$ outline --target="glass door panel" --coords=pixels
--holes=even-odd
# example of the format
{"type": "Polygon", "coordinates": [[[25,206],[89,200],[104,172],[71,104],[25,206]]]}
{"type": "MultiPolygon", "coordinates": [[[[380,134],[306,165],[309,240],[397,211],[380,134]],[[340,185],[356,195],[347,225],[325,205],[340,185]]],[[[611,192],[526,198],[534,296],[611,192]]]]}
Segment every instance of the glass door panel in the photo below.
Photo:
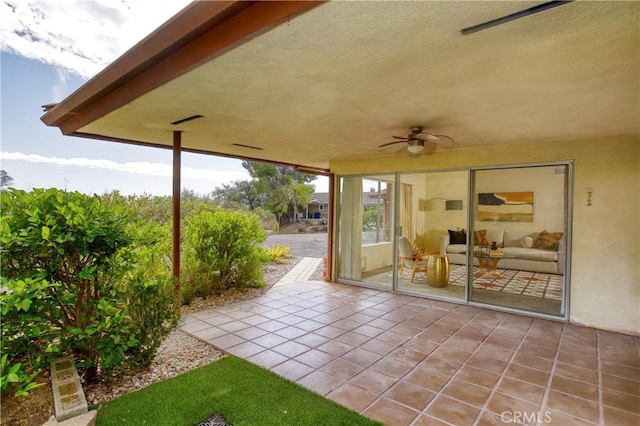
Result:
{"type": "Polygon", "coordinates": [[[467,206],[469,171],[447,171],[449,172],[405,173],[400,175],[400,189],[398,252],[398,289],[423,295],[466,300],[465,289],[467,285],[466,248],[466,241],[454,241],[455,245],[449,245],[450,230],[466,237],[466,230],[469,210],[467,206]]]}
{"type": "Polygon", "coordinates": [[[477,302],[545,314],[560,316],[564,314],[566,239],[568,211],[567,207],[568,165],[551,165],[473,171],[474,183],[471,243],[473,248],[469,256],[473,263],[469,300],[477,302]]]}
{"type": "Polygon", "coordinates": [[[394,221],[394,175],[377,175],[371,176],[340,177],[339,217],[338,226],[337,276],[339,280],[365,283],[369,285],[391,289],[393,285],[393,269],[394,257],[393,253],[394,221]]]}

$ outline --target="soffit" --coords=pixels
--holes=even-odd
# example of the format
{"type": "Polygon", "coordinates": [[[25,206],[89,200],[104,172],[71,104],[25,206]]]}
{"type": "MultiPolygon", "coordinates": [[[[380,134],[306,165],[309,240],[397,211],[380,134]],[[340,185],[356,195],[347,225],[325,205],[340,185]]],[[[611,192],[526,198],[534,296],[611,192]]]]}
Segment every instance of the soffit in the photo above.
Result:
{"type": "Polygon", "coordinates": [[[332,2],[313,9],[151,91],[82,128],[78,132],[171,146],[173,130],[183,130],[182,148],[241,157],[248,157],[328,169],[331,160],[396,155],[402,144],[379,150],[379,145],[392,140],[391,135],[406,135],[411,126],[420,125],[431,131],[452,136],[456,141],[455,149],[494,145],[573,140],[598,137],[638,136],[640,124],[639,21],[640,4],[636,2],[576,2],[464,37],[460,29],[525,9],[542,2],[429,2],[332,2]],[[196,114],[204,117],[175,127],[169,123],[196,114]],[[263,149],[236,147],[234,143],[263,149]]]}

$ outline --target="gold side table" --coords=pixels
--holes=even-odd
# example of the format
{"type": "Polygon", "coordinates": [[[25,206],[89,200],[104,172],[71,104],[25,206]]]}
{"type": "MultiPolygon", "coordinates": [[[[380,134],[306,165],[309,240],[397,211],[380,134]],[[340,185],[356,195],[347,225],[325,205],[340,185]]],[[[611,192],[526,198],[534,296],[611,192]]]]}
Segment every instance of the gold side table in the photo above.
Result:
{"type": "Polygon", "coordinates": [[[440,288],[448,285],[450,270],[449,258],[443,255],[429,255],[427,261],[427,284],[432,287],[436,287],[440,288]]]}

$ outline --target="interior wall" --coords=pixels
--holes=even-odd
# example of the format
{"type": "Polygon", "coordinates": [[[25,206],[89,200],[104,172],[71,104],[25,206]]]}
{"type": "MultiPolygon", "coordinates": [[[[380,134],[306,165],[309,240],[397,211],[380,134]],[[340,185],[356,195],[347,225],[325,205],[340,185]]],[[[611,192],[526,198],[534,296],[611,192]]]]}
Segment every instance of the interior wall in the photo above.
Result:
{"type": "Polygon", "coordinates": [[[476,171],[476,193],[505,192],[533,192],[534,196],[533,222],[510,222],[476,221],[474,225],[476,230],[485,229],[490,230],[511,230],[531,232],[540,232],[545,229],[550,232],[564,232],[565,226],[565,209],[564,205],[565,179],[565,173],[557,174],[554,166],[506,169],[486,170],[476,171]]]}
{"type": "Polygon", "coordinates": [[[447,234],[449,230],[461,230],[467,228],[468,203],[467,199],[468,193],[468,171],[452,171],[450,172],[424,173],[426,190],[425,195],[426,199],[435,199],[428,204],[428,209],[423,213],[422,222],[427,236],[428,246],[429,250],[439,250],[441,236],[447,234]],[[445,210],[445,204],[446,200],[462,200],[463,204],[463,210],[445,210]]]}
{"type": "Polygon", "coordinates": [[[381,243],[362,246],[361,253],[361,272],[366,272],[373,271],[380,268],[392,266],[393,262],[393,248],[392,243],[381,243]]]}
{"type": "Polygon", "coordinates": [[[526,144],[511,146],[489,146],[477,149],[441,151],[430,155],[413,158],[406,156],[344,160],[331,162],[331,172],[337,174],[432,170],[448,170],[464,167],[519,164],[574,160],[573,228],[571,268],[570,321],[574,323],[633,334],[640,335],[640,228],[640,145],[636,137],[611,137],[599,140],[582,140],[543,144],[526,144]],[[587,187],[592,190],[591,205],[587,205],[587,187]]]}

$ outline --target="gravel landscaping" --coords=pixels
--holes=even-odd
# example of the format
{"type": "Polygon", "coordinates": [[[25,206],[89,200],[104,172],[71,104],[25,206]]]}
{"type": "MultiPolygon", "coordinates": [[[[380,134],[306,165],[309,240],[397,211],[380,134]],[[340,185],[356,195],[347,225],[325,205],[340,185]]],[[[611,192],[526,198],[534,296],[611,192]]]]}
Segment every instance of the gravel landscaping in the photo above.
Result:
{"type": "MultiPolygon", "coordinates": [[[[157,382],[205,365],[217,360],[226,355],[211,346],[175,329],[161,345],[151,366],[147,369],[130,372],[112,381],[84,387],[87,402],[91,405],[110,400],[157,382]]],[[[3,397],[0,425],[40,426],[54,414],[51,388],[48,384],[32,391],[29,397],[15,399],[11,397],[3,397]]],[[[257,297],[265,293],[299,262],[302,258],[292,257],[287,264],[268,264],[264,269],[265,286],[261,288],[251,288],[233,289],[217,295],[195,300],[188,306],[182,307],[181,312],[183,316],[215,307],[250,299],[257,297]]],[[[48,380],[48,375],[44,375],[39,381],[48,380]]]]}

